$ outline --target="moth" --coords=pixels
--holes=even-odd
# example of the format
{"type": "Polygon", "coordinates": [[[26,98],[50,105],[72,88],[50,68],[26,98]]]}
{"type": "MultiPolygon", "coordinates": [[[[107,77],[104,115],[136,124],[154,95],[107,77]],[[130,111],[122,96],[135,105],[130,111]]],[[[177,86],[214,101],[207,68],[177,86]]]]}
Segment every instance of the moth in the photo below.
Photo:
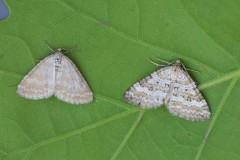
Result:
{"type": "Polygon", "coordinates": [[[142,80],[136,83],[126,92],[124,97],[127,102],[131,104],[136,105],[143,108],[154,108],[162,106],[163,104],[168,108],[169,112],[176,116],[189,120],[196,121],[201,121],[208,120],[211,114],[209,110],[208,104],[199,91],[195,83],[190,76],[186,70],[182,65],[181,60],[176,60],[165,67],[161,68],[155,72],[154,72],[142,80]]]}
{"type": "Polygon", "coordinates": [[[59,99],[66,102],[73,104],[80,104],[89,103],[93,101],[93,94],[90,88],[84,78],[79,71],[73,62],[69,58],[65,56],[65,50],[60,48],[53,50],[52,48],[53,54],[48,56],[42,60],[24,77],[20,83],[17,88],[17,92],[19,95],[28,99],[36,100],[50,97],[53,95],[59,99]]]}

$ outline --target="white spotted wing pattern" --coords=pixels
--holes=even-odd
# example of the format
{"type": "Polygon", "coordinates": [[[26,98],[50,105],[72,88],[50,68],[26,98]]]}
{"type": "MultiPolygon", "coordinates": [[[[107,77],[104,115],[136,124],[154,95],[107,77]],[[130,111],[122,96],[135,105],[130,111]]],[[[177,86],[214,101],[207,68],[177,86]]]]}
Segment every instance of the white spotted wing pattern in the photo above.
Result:
{"type": "Polygon", "coordinates": [[[62,49],[57,49],[53,54],[40,61],[23,79],[18,86],[17,93],[21,96],[26,98],[35,100],[40,99],[47,98],[54,95],[59,99],[72,104],[79,104],[90,103],[93,99],[93,95],[91,90],[81,74],[72,61],[67,57],[63,53],[62,49]]]}
{"type": "Polygon", "coordinates": [[[137,105],[143,108],[154,108],[159,107],[164,104],[165,104],[169,111],[172,114],[185,119],[195,121],[201,121],[208,120],[211,114],[207,103],[197,88],[196,84],[189,75],[186,70],[183,69],[181,65],[181,61],[177,60],[168,66],[162,68],[148,76],[139,82],[135,84],[126,92],[124,97],[129,104],[137,105]]]}

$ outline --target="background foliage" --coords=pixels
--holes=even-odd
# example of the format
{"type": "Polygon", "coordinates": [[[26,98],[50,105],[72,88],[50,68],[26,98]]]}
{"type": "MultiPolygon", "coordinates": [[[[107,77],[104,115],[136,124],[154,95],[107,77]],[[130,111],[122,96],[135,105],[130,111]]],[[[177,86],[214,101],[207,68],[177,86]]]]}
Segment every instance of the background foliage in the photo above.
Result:
{"type": "Polygon", "coordinates": [[[0,159],[15,160],[41,160],[45,159],[58,160],[90,160],[94,159],[103,160],[142,160],[147,159],[156,160],[160,159],[167,160],[194,160],[215,159],[222,160],[229,159],[233,160],[240,159],[240,115],[240,105],[239,101],[240,89],[239,77],[240,73],[240,2],[236,0],[195,0],[127,0],[43,0],[39,1],[23,0],[14,1],[6,0],[12,14],[0,24],[0,159]],[[170,115],[165,107],[148,110],[143,110],[124,102],[122,98],[124,93],[132,84],[159,68],[147,61],[151,57],[157,57],[169,61],[181,59],[187,68],[200,71],[200,73],[190,73],[199,85],[201,91],[208,102],[212,113],[211,119],[206,122],[191,122],[170,115]],[[51,54],[43,41],[46,40],[55,47],[69,48],[77,46],[74,52],[67,55],[73,60],[84,76],[94,92],[94,102],[86,105],[71,105],[58,100],[54,97],[37,101],[32,101],[19,97],[16,93],[16,87],[25,74],[33,68],[38,61],[51,54]]]}

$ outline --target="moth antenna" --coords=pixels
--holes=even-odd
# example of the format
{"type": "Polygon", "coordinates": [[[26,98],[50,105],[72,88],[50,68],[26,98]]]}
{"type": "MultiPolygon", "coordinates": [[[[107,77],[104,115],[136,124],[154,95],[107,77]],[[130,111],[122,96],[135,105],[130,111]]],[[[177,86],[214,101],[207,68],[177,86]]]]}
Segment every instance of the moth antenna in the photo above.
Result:
{"type": "Polygon", "coordinates": [[[189,69],[185,67],[183,63],[180,64],[183,66],[183,67],[185,71],[189,71],[187,70],[194,72],[200,73],[200,71],[189,69]]]}
{"type": "Polygon", "coordinates": [[[187,69],[189,68],[185,69],[193,72],[199,73],[201,72],[197,70],[187,69]]]}
{"type": "Polygon", "coordinates": [[[169,65],[172,63],[169,62],[164,60],[157,57],[154,58],[169,65]]]}
{"type": "Polygon", "coordinates": [[[149,58],[148,60],[152,63],[157,66],[164,66],[166,65],[161,65],[155,62],[149,58]]]}
{"type": "Polygon", "coordinates": [[[75,47],[73,47],[67,50],[64,54],[66,54],[70,52],[75,49],[76,49],[76,45],[75,47]]]}
{"type": "Polygon", "coordinates": [[[46,40],[44,41],[48,48],[54,52],[54,51],[50,45],[48,44],[46,40]]]}

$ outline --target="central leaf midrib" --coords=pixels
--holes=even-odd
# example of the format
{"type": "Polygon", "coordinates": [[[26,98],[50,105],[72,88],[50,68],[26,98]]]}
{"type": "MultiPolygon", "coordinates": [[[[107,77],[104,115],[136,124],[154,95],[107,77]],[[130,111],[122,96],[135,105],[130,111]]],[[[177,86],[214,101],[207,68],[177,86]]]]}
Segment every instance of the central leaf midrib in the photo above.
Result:
{"type": "MultiPolygon", "coordinates": [[[[238,70],[235,70],[225,74],[222,74],[216,78],[208,81],[202,84],[200,84],[198,88],[201,90],[205,89],[218,84],[229,80],[235,78],[240,77],[240,69],[236,69],[238,70]]],[[[5,74],[16,77],[20,77],[20,78],[24,76],[18,73],[13,72],[4,70],[0,70],[0,74],[5,74]]],[[[104,96],[98,93],[94,93],[98,95],[102,96],[104,96]]],[[[108,98],[107,96],[106,98],[108,98]]],[[[110,97],[109,99],[111,99],[110,97]]]]}

